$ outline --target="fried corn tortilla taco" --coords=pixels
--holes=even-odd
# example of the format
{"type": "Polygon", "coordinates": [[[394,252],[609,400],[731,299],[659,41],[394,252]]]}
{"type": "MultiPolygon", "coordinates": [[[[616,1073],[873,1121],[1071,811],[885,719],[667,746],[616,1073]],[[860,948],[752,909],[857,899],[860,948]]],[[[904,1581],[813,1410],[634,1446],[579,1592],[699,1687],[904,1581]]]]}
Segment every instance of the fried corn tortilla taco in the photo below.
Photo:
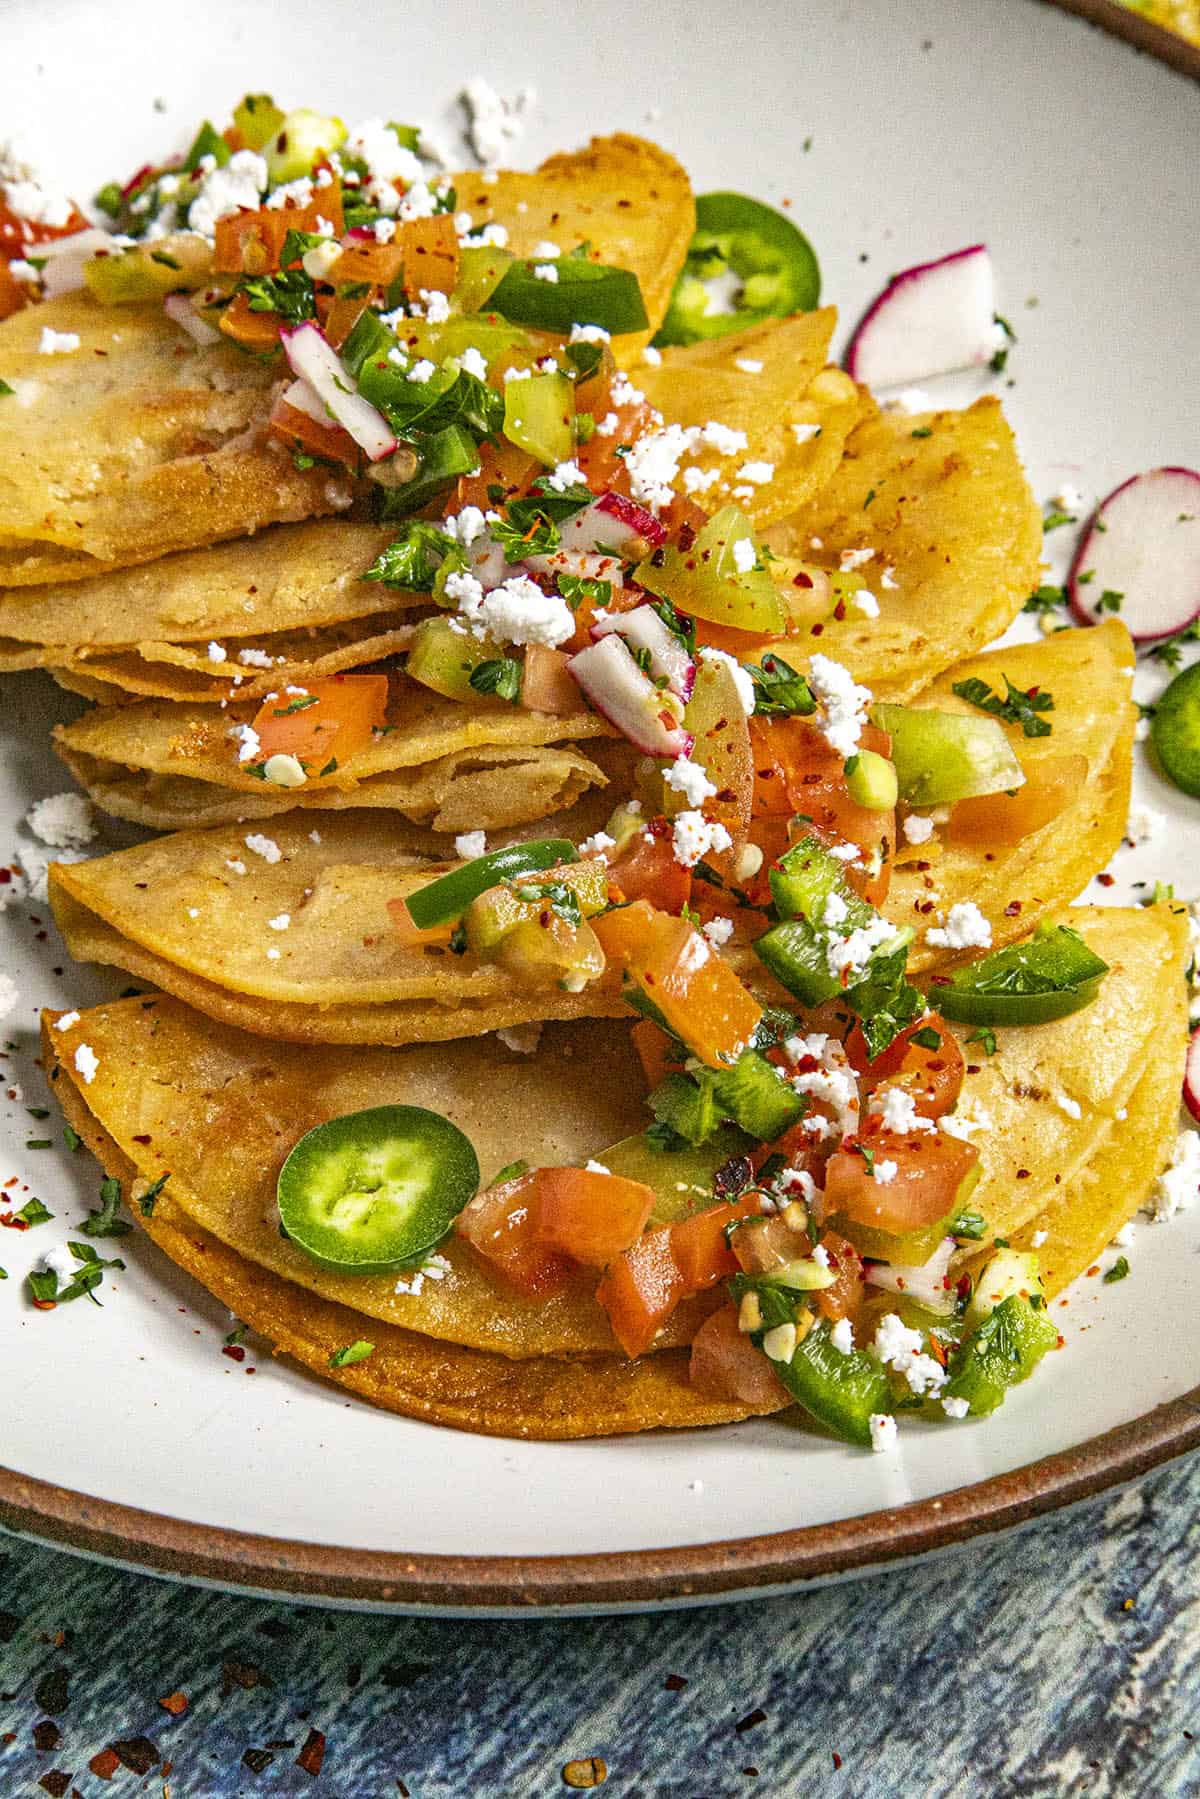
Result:
{"type": "MultiPolygon", "coordinates": [[[[487,889],[507,877],[486,853],[472,862],[430,860],[430,840],[392,812],[356,809],[353,796],[372,790],[368,779],[348,797],[348,809],[315,817],[311,804],[269,820],[179,834],[52,871],[52,898],[60,926],[76,959],[116,964],[232,1025],[289,1041],[404,1043],[470,1035],[531,1020],[620,1014],[620,972],[603,958],[580,965],[587,978],[563,987],[569,968],[536,970],[503,933],[494,943],[483,920],[487,889]],[[440,931],[413,929],[396,910],[452,872],[472,888],[440,931]],[[450,948],[451,923],[463,918],[467,941],[450,948]]],[[[1118,844],[1127,814],[1134,709],[1126,697],[1133,652],[1123,625],[1113,623],[987,654],[951,672],[912,708],[884,709],[907,779],[926,779],[938,762],[953,775],[949,749],[913,735],[965,726],[975,754],[1001,758],[993,779],[1013,786],[931,811],[905,806],[899,815],[860,809],[868,829],[900,838],[902,849],[879,910],[888,925],[914,932],[907,963],[913,974],[951,964],[956,950],[948,931],[965,905],[994,948],[1027,934],[1041,916],[1077,893],[1118,844]],[[975,680],[1006,692],[1004,674],[1017,692],[1033,690],[1052,703],[1050,732],[1030,738],[954,692],[975,680]]],[[[703,881],[678,862],[674,832],[622,804],[631,776],[611,746],[616,803],[612,828],[576,861],[578,843],[596,829],[602,776],[591,789],[588,816],[567,811],[537,830],[552,863],[569,860],[571,881],[593,878],[604,893],[698,907],[719,939],[725,926],[731,963],[756,992],[776,999],[786,992],[752,947],[769,922],[756,907],[716,910],[733,899],[716,876],[703,881]]],[[[486,807],[485,788],[508,778],[532,810],[538,791],[533,765],[520,762],[463,775],[431,818],[471,829],[486,807]]],[[[776,720],[756,738],[760,787],[790,743],[799,743],[801,766],[814,741],[801,721],[776,720]]],[[[747,848],[762,840],[773,859],[778,825],[803,833],[788,816],[749,818],[747,848]]],[[[797,809],[817,791],[796,774],[797,809]]],[[[541,773],[557,779],[551,750],[542,751],[541,773]]],[[[406,810],[421,816],[410,789],[406,810]]]]}
{"type": "Polygon", "coordinates": [[[433,694],[402,677],[381,675],[343,677],[224,711],[160,701],[99,708],[55,730],[55,748],[84,788],[108,813],[154,827],[264,819],[297,806],[318,809],[351,805],[395,807],[420,821],[458,818],[450,797],[458,778],[471,780],[469,798],[480,814],[437,828],[462,830],[507,825],[559,809],[604,774],[571,744],[612,736],[603,719],[582,707],[563,716],[522,710],[479,696],[471,708],[433,694]],[[300,786],[264,779],[265,763],[258,754],[268,719],[282,754],[298,749],[309,766],[300,786]],[[311,763],[297,732],[333,712],[339,723],[311,763]],[[257,761],[238,759],[248,742],[257,761]]]}
{"type": "MultiPolygon", "coordinates": [[[[725,1124],[706,1146],[652,1144],[636,1134],[644,1119],[627,1031],[614,1024],[551,1027],[532,1056],[478,1043],[397,1053],[294,1050],[206,1024],[170,998],[128,999],[46,1027],[49,1052],[80,1102],[138,1176],[129,1196],[156,1187],[185,1233],[197,1225],[235,1256],[292,1285],[292,1302],[240,1309],[284,1347],[329,1336],[329,1313],[313,1305],[318,1325],[303,1326],[313,1296],[347,1310],[335,1327],[347,1342],[384,1324],[521,1361],[614,1351],[611,1331],[632,1357],[693,1340],[693,1371],[701,1390],[763,1410],[775,1403],[760,1384],[752,1405],[744,1363],[752,1344],[730,1336],[721,1278],[762,1305],[787,1288],[832,1305],[808,1329],[825,1333],[853,1312],[860,1329],[909,1297],[949,1331],[953,1295],[978,1241],[1013,1237],[1065,1205],[1078,1212],[1080,1245],[1137,1208],[1162,1164],[1164,1127],[1173,1129],[1177,1091],[1161,1070],[1177,1073],[1186,920],[1162,906],[1145,912],[1079,908],[1063,918],[1108,965],[1093,1003],[1067,1017],[1000,1030],[993,1055],[966,1066],[943,1018],[927,1014],[942,1055],[910,1042],[910,1063],[871,1078],[796,1020],[805,1047],[780,1058],[819,1113],[840,1107],[866,1158],[827,1143],[822,1160],[793,1128],[776,1140],[803,1180],[784,1181],[779,1194],[804,1194],[804,1224],[768,1203],[768,1174],[749,1136],[725,1124]],[[488,1189],[467,1204],[436,1260],[424,1249],[405,1274],[374,1272],[388,1230],[360,1208],[330,1212],[311,1195],[336,1191],[367,1146],[360,1122],[408,1133],[409,1166],[439,1165],[438,1129],[463,1130],[488,1189]],[[667,1312],[627,1271],[661,1249],[672,1249],[676,1291],[667,1312]],[[605,1210],[587,1224],[567,1201],[583,1192],[615,1182],[605,1210]],[[633,1238],[595,1285],[601,1240],[623,1230],[633,1238]],[[714,1160],[732,1146],[725,1189],[713,1194],[714,1160]],[[922,1225],[916,1200],[922,1188],[943,1213],[922,1225]],[[1107,1149],[1114,1130],[1133,1121],[1118,1157],[1107,1149]],[[380,1105],[424,1108],[385,1122],[380,1105]],[[790,1230],[798,1260],[773,1254],[790,1230]],[[647,1194],[630,1225],[629,1194],[647,1194]],[[913,1265],[895,1258],[933,1243],[913,1265]],[[280,1236],[275,1183],[290,1235],[280,1236]],[[907,1161],[887,1175],[884,1151],[907,1161]],[[517,1167],[494,1165],[524,1149],[517,1167]]],[[[765,1352],[789,1392],[825,1423],[839,1423],[807,1363],[799,1368],[772,1343],[765,1352]]],[[[1021,1263],[1025,1281],[1054,1291],[1077,1263],[1060,1231],[1047,1287],[1021,1263]]],[[[401,1369],[371,1395],[408,1411],[401,1369]]],[[[418,1244],[428,1219],[393,1226],[418,1244]]],[[[593,1430],[631,1428],[619,1412],[593,1430]]],[[[458,1175],[442,1160],[442,1180],[453,1189],[458,1175]]]]}

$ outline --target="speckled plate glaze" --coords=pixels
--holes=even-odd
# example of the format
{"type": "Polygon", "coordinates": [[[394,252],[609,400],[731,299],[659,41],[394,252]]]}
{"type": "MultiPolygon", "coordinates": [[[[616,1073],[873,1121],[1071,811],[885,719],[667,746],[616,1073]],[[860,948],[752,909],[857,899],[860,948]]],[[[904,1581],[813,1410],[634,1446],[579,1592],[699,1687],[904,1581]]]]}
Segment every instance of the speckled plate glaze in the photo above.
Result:
{"type": "MultiPolygon", "coordinates": [[[[51,0],[8,0],[0,25],[0,122],[32,139],[62,179],[93,184],[179,143],[198,117],[230,105],[248,86],[352,116],[421,117],[452,131],[457,87],[481,70],[506,94],[532,81],[540,99],[521,152],[529,159],[614,127],[655,134],[686,161],[699,190],[721,185],[788,199],[822,255],[826,292],[850,322],[893,269],[986,238],[1018,340],[1002,390],[1039,496],[1070,480],[1092,500],[1141,467],[1200,462],[1194,303],[1200,287],[1200,197],[1194,170],[1200,110],[1200,54],[1102,0],[1053,9],[1030,0],[864,0],[836,9],[814,0],[755,0],[734,10],[612,0],[602,13],[521,0],[502,19],[476,0],[419,0],[386,9],[292,0],[286,20],[269,0],[214,0],[184,54],[148,0],[113,8],[51,0]],[[1081,12],[1139,42],[1145,56],[1067,12],[1081,12]]],[[[380,1415],[285,1365],[221,1356],[226,1316],[140,1239],[123,1243],[129,1270],[106,1287],[106,1303],[40,1316],[24,1304],[21,1281],[40,1239],[6,1234],[0,1324],[5,1381],[0,1417],[0,1523],[19,1532],[173,1577],[346,1605],[432,1611],[620,1610],[744,1596],[865,1571],[1001,1529],[1124,1480],[1200,1444],[1200,1348],[1193,1331],[1200,1210],[1163,1227],[1139,1226],[1131,1278],[1113,1287],[1085,1280],[1056,1311],[1070,1347],[984,1425],[904,1428],[899,1456],[865,1456],[776,1420],[708,1432],[564,1445],[493,1441],[380,1415]]],[[[38,907],[0,916],[0,958],[24,983],[3,1085],[20,1082],[23,1102],[0,1102],[1,1179],[17,1173],[63,1218],[76,1218],[95,1192],[95,1166],[24,1145],[37,1132],[23,1108],[45,1098],[34,1060],[36,1007],[111,995],[117,985],[71,967],[38,907]]],[[[65,786],[47,747],[48,725],[70,705],[47,682],[10,681],[0,701],[0,862],[12,858],[30,800],[65,786]]],[[[1117,856],[1115,901],[1155,875],[1196,891],[1200,813],[1141,764],[1138,795],[1168,821],[1149,845],[1117,856]]],[[[976,377],[940,384],[947,404],[967,402],[983,385],[976,377]]],[[[1139,698],[1162,683],[1152,668],[1138,677],[1139,698]]]]}

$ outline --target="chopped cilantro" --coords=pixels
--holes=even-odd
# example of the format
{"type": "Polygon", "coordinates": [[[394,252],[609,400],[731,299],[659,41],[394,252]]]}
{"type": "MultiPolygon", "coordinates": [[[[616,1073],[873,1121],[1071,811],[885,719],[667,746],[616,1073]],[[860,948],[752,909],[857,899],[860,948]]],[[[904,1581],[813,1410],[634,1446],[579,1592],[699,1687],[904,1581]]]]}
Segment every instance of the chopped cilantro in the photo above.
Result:
{"type": "Polygon", "coordinates": [[[505,657],[489,659],[477,665],[469,674],[469,685],[475,692],[514,702],[518,700],[521,688],[522,664],[514,659],[505,657]]]}
{"type": "Polygon", "coordinates": [[[969,1043],[980,1043],[986,1056],[991,1057],[996,1053],[997,1045],[994,1030],[988,1026],[983,1026],[965,1040],[969,1043]]]}
{"type": "Polygon", "coordinates": [[[1076,515],[1071,514],[1055,506],[1051,506],[1046,512],[1043,518],[1043,532],[1047,533],[1063,526],[1077,522],[1076,515]]]}
{"type": "Polygon", "coordinates": [[[573,612],[586,600],[597,607],[608,606],[612,596],[612,585],[610,581],[567,574],[558,574],[557,579],[558,592],[573,612]]]}
{"type": "Polygon", "coordinates": [[[412,591],[429,592],[433,590],[436,577],[447,557],[459,555],[459,546],[454,538],[434,524],[415,518],[407,524],[401,537],[385,548],[361,578],[412,591]]]}
{"type": "Polygon", "coordinates": [[[137,1196],[138,1207],[142,1215],[148,1217],[153,1215],[156,1201],[169,1179],[169,1174],[164,1173],[142,1193],[137,1196]]]}
{"type": "Polygon", "coordinates": [[[489,1185],[494,1187],[518,1178],[529,1171],[529,1164],[522,1160],[516,1160],[502,1168],[496,1175],[489,1185]]]}
{"type": "Polygon", "coordinates": [[[53,1143],[51,1139],[31,1139],[26,1141],[25,1148],[39,1150],[53,1147],[53,1143]]]}
{"type": "Polygon", "coordinates": [[[1111,1284],[1126,1278],[1130,1272],[1130,1265],[1126,1256],[1121,1255],[1105,1273],[1102,1278],[1104,1284],[1111,1284]]]}
{"type": "Polygon", "coordinates": [[[75,1153],[82,1147],[83,1139],[73,1128],[70,1124],[63,1124],[63,1137],[65,1146],[71,1153],[75,1153]]]}
{"type": "Polygon", "coordinates": [[[927,439],[933,435],[931,426],[922,426],[913,429],[910,434],[913,439],[927,439]]]}
{"type": "Polygon", "coordinates": [[[341,1368],[354,1365],[367,1359],[374,1352],[374,1345],[368,1341],[360,1339],[349,1345],[336,1350],[329,1358],[329,1365],[333,1368],[341,1368]]]}
{"type": "Polygon", "coordinates": [[[250,311],[275,313],[293,324],[316,318],[315,287],[312,278],[301,269],[293,269],[270,275],[242,277],[236,290],[244,294],[250,311]]]}
{"type": "Polygon", "coordinates": [[[941,1047],[942,1036],[936,1029],[930,1026],[925,1026],[913,1033],[911,1041],[932,1051],[936,1051],[941,1047]]]}
{"type": "Polygon", "coordinates": [[[127,1235],[132,1227],[117,1216],[121,1200],[121,1183],[113,1177],[106,1177],[100,1184],[100,1207],[89,1214],[82,1227],[88,1237],[98,1238],[127,1235]]]}
{"type": "Polygon", "coordinates": [[[1096,610],[1101,614],[1107,612],[1115,614],[1120,612],[1124,596],[1124,592],[1105,588],[1102,592],[1099,600],[1096,604],[1096,610]]]}
{"type": "Polygon", "coordinates": [[[1067,603],[1067,597],[1064,588],[1050,585],[1040,585],[1024,603],[1023,611],[1042,614],[1064,607],[1067,603]]]}
{"type": "Polygon", "coordinates": [[[574,889],[563,882],[548,881],[540,883],[523,883],[513,887],[515,897],[523,903],[539,906],[548,905],[551,912],[574,928],[579,929],[584,921],[578,897],[574,889]]]}
{"type": "Polygon", "coordinates": [[[1013,724],[1020,724],[1027,738],[1049,735],[1052,729],[1051,723],[1039,715],[1054,709],[1053,695],[1042,689],[1020,690],[1005,676],[1006,698],[1002,699],[994,693],[987,682],[976,676],[953,684],[953,692],[976,707],[1013,724]]]}
{"type": "Polygon", "coordinates": [[[27,1280],[32,1298],[41,1305],[66,1303],[86,1295],[94,1300],[94,1289],[101,1284],[106,1270],[115,1269],[123,1271],[126,1265],[119,1258],[104,1262],[91,1245],[70,1240],[67,1247],[80,1266],[72,1279],[60,1287],[58,1276],[49,1270],[30,1272],[27,1280]]]}
{"type": "Polygon", "coordinates": [[[875,1153],[873,1149],[860,1141],[853,1144],[853,1149],[863,1157],[868,1175],[874,1178],[875,1170],[875,1153]]]}
{"type": "Polygon", "coordinates": [[[294,698],[285,708],[275,708],[272,716],[283,717],[302,711],[320,703],[319,696],[307,694],[294,698]]]}
{"type": "Polygon", "coordinates": [[[0,379],[0,396],[10,396],[15,392],[14,388],[2,379],[0,379]]]}
{"type": "Polygon", "coordinates": [[[54,1216],[38,1198],[32,1198],[25,1206],[15,1213],[15,1217],[27,1226],[33,1227],[51,1220],[54,1216]]]}
{"type": "Polygon", "coordinates": [[[952,1235],[968,1240],[981,1240],[986,1230],[985,1220],[980,1214],[968,1211],[957,1214],[951,1221],[950,1230],[952,1235]]]}
{"type": "Polygon", "coordinates": [[[745,668],[755,686],[755,715],[772,717],[807,716],[815,712],[815,701],[805,678],[775,654],[764,655],[761,665],[747,664],[745,668]]]}

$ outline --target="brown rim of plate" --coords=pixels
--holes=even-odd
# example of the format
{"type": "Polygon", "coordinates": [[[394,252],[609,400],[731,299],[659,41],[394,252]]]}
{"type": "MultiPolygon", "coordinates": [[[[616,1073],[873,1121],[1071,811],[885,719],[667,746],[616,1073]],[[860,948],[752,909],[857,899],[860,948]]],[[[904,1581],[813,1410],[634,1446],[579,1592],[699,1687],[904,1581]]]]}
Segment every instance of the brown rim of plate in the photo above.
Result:
{"type": "Polygon", "coordinates": [[[540,1612],[658,1607],[733,1598],[823,1582],[900,1563],[982,1536],[996,1535],[1130,1481],[1200,1446],[1200,1387],[1105,1434],[1009,1473],[917,1503],[820,1525],[732,1541],[667,1549],[566,1556],[427,1556],[301,1543],[182,1521],[93,1498],[0,1468],[0,1526],[23,1536],[177,1579],[299,1599],[396,1610],[540,1612]]]}
{"type": "MultiPolygon", "coordinates": [[[[996,1535],[1119,1486],[1200,1447],[1200,1386],[1107,1433],[1006,1474],[920,1502],[800,1530],[667,1550],[552,1557],[415,1556],[306,1544],[181,1521],[98,1499],[0,1468],[0,1527],[24,1537],[177,1579],[303,1599],[383,1608],[523,1612],[658,1606],[707,1601],[825,1581],[896,1564],[982,1536],[996,1535]]],[[[1200,82],[1200,47],[1114,0],[1041,0],[1096,26],[1200,82]]]]}

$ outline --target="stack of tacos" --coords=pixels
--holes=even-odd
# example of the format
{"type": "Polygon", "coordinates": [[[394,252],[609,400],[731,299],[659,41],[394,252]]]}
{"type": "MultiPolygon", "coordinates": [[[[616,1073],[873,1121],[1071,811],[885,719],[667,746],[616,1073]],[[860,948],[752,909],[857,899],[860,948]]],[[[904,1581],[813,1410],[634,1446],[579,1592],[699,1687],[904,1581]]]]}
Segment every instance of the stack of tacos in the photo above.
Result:
{"type": "MultiPolygon", "coordinates": [[[[133,976],[138,995],[44,1022],[46,1065],[63,1110],[152,1240],[283,1353],[391,1410],[494,1434],[565,1437],[720,1422],[792,1407],[857,1443],[883,1441],[897,1409],[983,1414],[1053,1346],[1045,1303],[1087,1266],[1144,1199],[1173,1142],[1186,1018],[1187,929],[1168,903],[1134,911],[1070,907],[1121,841],[1131,782],[1133,645],[1120,622],[991,650],[1037,583],[1042,525],[998,402],[917,414],[885,409],[828,360],[834,309],[762,313],[653,349],[689,247],[733,254],[699,237],[686,173],[657,146],[619,135],[521,173],[381,177],[337,129],[300,179],[158,254],[118,247],[83,291],[23,306],[1,325],[0,671],[42,669],[87,705],[53,734],[59,756],[99,810],[159,835],[50,872],[51,903],[71,955],[133,976]],[[337,185],[357,223],[327,255],[321,196],[337,185]],[[457,396],[434,432],[399,382],[457,396]],[[435,480],[436,460],[463,423],[475,464],[435,480]],[[439,288],[411,277],[417,253],[450,262],[439,288]],[[339,253],[362,278],[338,285],[339,253]]],[[[250,111],[222,137],[225,158],[279,154],[250,111]]]]}

